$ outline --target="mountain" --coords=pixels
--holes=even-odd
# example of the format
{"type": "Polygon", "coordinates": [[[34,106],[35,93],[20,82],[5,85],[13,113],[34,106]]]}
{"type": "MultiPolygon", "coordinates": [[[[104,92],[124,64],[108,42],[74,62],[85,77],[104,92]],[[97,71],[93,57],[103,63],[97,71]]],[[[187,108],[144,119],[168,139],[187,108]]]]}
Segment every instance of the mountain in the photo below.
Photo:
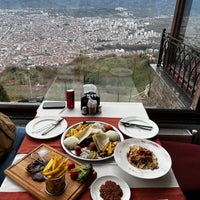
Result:
{"type": "Polygon", "coordinates": [[[69,9],[76,8],[87,8],[91,7],[98,8],[111,8],[115,7],[120,6],[127,8],[132,7],[147,7],[151,6],[156,7],[164,7],[167,5],[174,5],[174,2],[176,2],[176,0],[0,0],[0,9],[9,9],[30,8],[46,8],[44,9],[53,8],[71,8],[69,9]]]}
{"type": "Polygon", "coordinates": [[[65,9],[72,10],[70,9],[77,10],[77,13],[78,12],[85,9],[88,10],[94,9],[99,11],[100,10],[105,9],[109,11],[107,13],[117,7],[122,7],[132,12],[133,12],[135,17],[149,17],[161,15],[165,15],[172,16],[174,11],[176,0],[0,0],[0,9],[65,9]]]}

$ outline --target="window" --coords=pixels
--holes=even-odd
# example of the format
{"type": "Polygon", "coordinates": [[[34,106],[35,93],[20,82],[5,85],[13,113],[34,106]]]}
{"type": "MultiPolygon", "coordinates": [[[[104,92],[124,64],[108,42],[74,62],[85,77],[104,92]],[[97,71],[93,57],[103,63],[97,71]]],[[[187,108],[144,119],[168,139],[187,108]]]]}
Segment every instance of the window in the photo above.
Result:
{"type": "MultiPolygon", "coordinates": [[[[154,108],[179,109],[191,109],[188,105],[184,104],[174,90],[159,77],[154,70],[154,66],[156,65],[159,51],[162,29],[165,28],[170,32],[176,1],[177,0],[163,1],[157,0],[151,1],[147,0],[121,1],[98,0],[82,1],[75,0],[73,1],[29,1],[25,2],[19,1],[1,1],[0,8],[0,12],[1,18],[0,23],[1,47],[0,68],[1,72],[0,81],[2,88],[7,94],[1,101],[31,102],[38,101],[45,99],[52,100],[65,100],[65,89],[71,85],[75,90],[75,94],[76,100],[80,100],[80,96],[83,84],[92,83],[96,85],[100,93],[101,101],[120,101],[143,102],[146,107],[154,108]]],[[[193,17],[200,17],[196,13],[193,17]]]]}
{"type": "Polygon", "coordinates": [[[200,29],[200,22],[199,5],[200,1],[198,0],[193,0],[192,3],[188,3],[187,8],[186,6],[187,10],[183,18],[184,18],[185,23],[183,22],[182,29],[185,30],[181,32],[184,32],[180,34],[184,34],[184,36],[183,38],[185,43],[190,45],[197,49],[200,49],[200,33],[199,35],[200,29]]]}

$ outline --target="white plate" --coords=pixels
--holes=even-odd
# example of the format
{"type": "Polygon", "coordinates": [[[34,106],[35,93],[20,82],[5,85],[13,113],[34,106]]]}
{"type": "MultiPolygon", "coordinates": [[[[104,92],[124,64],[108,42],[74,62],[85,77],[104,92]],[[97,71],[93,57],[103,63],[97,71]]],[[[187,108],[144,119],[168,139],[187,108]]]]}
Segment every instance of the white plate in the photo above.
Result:
{"type": "Polygon", "coordinates": [[[156,123],[155,123],[151,120],[147,118],[144,118],[136,116],[129,116],[131,117],[126,117],[122,119],[118,122],[118,126],[121,132],[130,137],[144,139],[149,139],[157,135],[159,131],[159,129],[156,123]],[[132,123],[134,123],[142,125],[148,125],[153,127],[153,129],[151,130],[147,130],[132,126],[130,127],[125,127],[122,123],[121,125],[121,121],[132,123]]]}
{"type": "Polygon", "coordinates": [[[91,186],[90,192],[93,200],[102,200],[102,198],[100,196],[100,191],[99,193],[100,186],[106,182],[108,180],[110,180],[114,182],[120,186],[123,192],[123,196],[122,196],[121,200],[129,200],[131,195],[130,189],[128,185],[124,180],[114,176],[103,176],[99,178],[94,181],[91,186]]]}
{"type": "Polygon", "coordinates": [[[29,122],[26,126],[26,132],[30,137],[38,139],[48,139],[53,138],[57,136],[62,134],[67,128],[68,124],[66,120],[63,120],[55,127],[46,134],[45,135],[41,135],[41,132],[39,132],[35,133],[31,131],[36,130],[45,126],[46,125],[51,123],[55,121],[60,117],[57,116],[43,116],[35,118],[29,122]]]}
{"type": "MultiPolygon", "coordinates": [[[[70,129],[74,128],[80,124],[84,123],[82,122],[78,122],[80,123],[77,123],[69,127],[63,134],[61,138],[61,144],[66,153],[67,153],[73,157],[79,159],[83,161],[100,161],[110,159],[114,154],[111,155],[107,157],[95,159],[90,159],[81,157],[76,155],[73,150],[68,149],[64,144],[64,140],[66,135],[70,130],[70,129]]],[[[119,130],[115,127],[107,123],[99,121],[86,121],[87,123],[92,124],[97,122],[98,123],[102,124],[103,125],[107,125],[105,124],[112,126],[114,131],[115,131],[119,134],[120,140],[120,142],[124,140],[123,136],[119,130]]]]}
{"type": "Polygon", "coordinates": [[[147,179],[152,179],[164,176],[171,168],[172,163],[170,155],[168,153],[163,147],[156,143],[152,141],[144,139],[140,139],[133,138],[125,140],[123,142],[119,143],[115,149],[114,154],[114,158],[119,167],[127,173],[136,177],[147,179]],[[127,158],[127,154],[129,150],[131,145],[137,145],[145,148],[153,152],[154,154],[157,158],[159,167],[158,168],[153,170],[149,169],[140,169],[131,165],[128,160],[127,158]]]}

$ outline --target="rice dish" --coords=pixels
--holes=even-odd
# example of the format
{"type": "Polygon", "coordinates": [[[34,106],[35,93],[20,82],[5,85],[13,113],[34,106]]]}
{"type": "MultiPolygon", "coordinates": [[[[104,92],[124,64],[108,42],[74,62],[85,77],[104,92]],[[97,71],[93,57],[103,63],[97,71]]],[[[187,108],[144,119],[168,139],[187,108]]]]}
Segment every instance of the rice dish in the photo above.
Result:
{"type": "Polygon", "coordinates": [[[79,144],[79,139],[74,136],[69,137],[64,139],[64,146],[65,144],[66,148],[71,149],[73,149],[74,146],[78,144],[79,144]]]}
{"type": "Polygon", "coordinates": [[[120,138],[117,132],[113,130],[110,130],[105,133],[109,138],[110,141],[118,141],[120,138]]]}

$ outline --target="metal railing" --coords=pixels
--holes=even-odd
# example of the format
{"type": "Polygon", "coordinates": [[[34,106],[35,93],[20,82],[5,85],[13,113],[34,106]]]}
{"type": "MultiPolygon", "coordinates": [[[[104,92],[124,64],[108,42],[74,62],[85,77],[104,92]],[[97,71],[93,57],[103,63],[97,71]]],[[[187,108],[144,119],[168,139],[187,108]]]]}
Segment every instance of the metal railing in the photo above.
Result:
{"type": "Polygon", "coordinates": [[[177,40],[177,39],[170,36],[170,34],[166,33],[166,31],[164,28],[162,35],[159,55],[158,60],[157,67],[162,67],[164,72],[169,76],[170,76],[172,80],[176,83],[176,85],[182,89],[192,101],[196,98],[196,99],[198,98],[199,99],[195,101],[199,101],[200,89],[198,86],[200,83],[200,51],[186,44],[181,40],[177,40]]]}

